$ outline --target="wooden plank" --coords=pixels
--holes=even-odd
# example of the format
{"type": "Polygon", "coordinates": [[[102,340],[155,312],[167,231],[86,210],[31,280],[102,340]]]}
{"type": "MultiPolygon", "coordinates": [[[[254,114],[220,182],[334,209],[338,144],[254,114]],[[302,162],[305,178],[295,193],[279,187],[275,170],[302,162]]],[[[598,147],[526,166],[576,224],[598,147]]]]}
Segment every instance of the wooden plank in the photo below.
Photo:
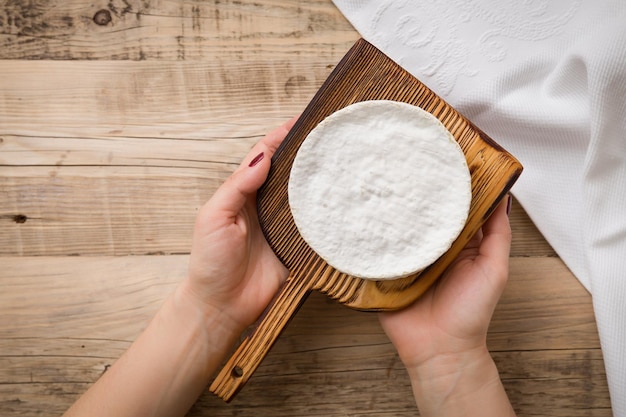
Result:
{"type": "Polygon", "coordinates": [[[208,170],[203,179],[202,174],[192,177],[179,174],[175,177],[165,174],[154,173],[150,175],[137,173],[133,176],[112,176],[105,173],[102,177],[66,176],[62,173],[55,176],[28,176],[24,178],[0,178],[0,189],[4,197],[0,200],[1,220],[4,230],[0,237],[0,254],[5,255],[93,255],[106,254],[113,255],[173,253],[189,253],[194,218],[198,209],[226,175],[208,170]]]}
{"type": "MultiPolygon", "coordinates": [[[[34,415],[44,410],[59,414],[112,364],[142,330],[162,301],[186,272],[187,255],[170,256],[88,257],[3,257],[0,278],[4,291],[0,292],[0,395],[0,414],[5,416],[34,415]]],[[[314,293],[309,298],[246,387],[230,405],[209,394],[204,394],[190,415],[244,415],[407,415],[415,412],[407,376],[393,349],[381,329],[375,314],[354,311],[314,293]]],[[[557,258],[512,258],[509,283],[495,313],[488,337],[488,344],[502,374],[506,388],[520,415],[611,416],[608,389],[589,295],[557,258]]]]}
{"type": "Polygon", "coordinates": [[[0,326],[0,339],[43,337],[48,338],[83,338],[132,341],[146,325],[163,300],[179,280],[185,276],[187,271],[187,255],[168,257],[164,256],[126,257],[0,257],[1,266],[0,277],[4,291],[0,295],[1,321],[0,326]]]}
{"type": "Polygon", "coordinates": [[[97,61],[55,62],[0,61],[0,116],[0,136],[17,148],[33,145],[27,141],[53,140],[67,138],[80,139],[84,138],[185,139],[214,140],[235,137],[247,137],[265,130],[301,112],[342,54],[338,53],[329,59],[319,58],[308,60],[304,57],[287,61],[269,58],[265,61],[232,61],[216,59],[208,62],[101,62],[97,61]]]}
{"type": "Polygon", "coordinates": [[[276,0],[260,2],[249,0],[239,1],[231,0],[199,2],[120,0],[98,0],[91,2],[77,0],[25,1],[10,1],[0,12],[0,59],[123,60],[205,60],[220,55],[240,60],[270,53],[276,59],[304,54],[331,54],[335,47],[347,49],[358,36],[352,27],[330,1],[324,0],[301,2],[286,0],[276,0]]]}

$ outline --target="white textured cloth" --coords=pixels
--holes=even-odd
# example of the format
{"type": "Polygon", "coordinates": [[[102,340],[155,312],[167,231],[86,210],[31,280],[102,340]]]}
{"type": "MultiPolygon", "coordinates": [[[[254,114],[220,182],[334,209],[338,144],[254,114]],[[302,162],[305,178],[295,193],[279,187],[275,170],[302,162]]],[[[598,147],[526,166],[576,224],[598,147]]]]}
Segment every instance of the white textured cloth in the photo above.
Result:
{"type": "Polygon", "coordinates": [[[526,168],[512,191],[539,229],[579,280],[592,294],[615,417],[626,417],[626,0],[332,0],[366,40],[372,43],[444,98],[519,159],[526,168]]]}

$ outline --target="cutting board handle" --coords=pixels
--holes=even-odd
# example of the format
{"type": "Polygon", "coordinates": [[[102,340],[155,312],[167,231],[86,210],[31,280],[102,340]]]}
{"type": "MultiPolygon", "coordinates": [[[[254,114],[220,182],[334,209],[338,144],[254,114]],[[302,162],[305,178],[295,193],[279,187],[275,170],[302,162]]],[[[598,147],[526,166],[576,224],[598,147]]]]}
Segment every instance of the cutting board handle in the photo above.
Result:
{"type": "Polygon", "coordinates": [[[305,300],[312,288],[312,282],[306,279],[300,279],[291,272],[289,276],[259,320],[255,328],[246,337],[237,349],[225,364],[208,389],[228,403],[244,385],[260,364],[284,328],[305,300]]]}

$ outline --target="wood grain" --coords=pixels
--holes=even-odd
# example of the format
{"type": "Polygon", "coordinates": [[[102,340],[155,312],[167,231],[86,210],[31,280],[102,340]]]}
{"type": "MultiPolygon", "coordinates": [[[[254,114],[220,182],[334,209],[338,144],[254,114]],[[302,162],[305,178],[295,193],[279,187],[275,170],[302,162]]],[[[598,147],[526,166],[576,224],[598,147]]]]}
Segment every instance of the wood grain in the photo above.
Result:
{"type": "Polygon", "coordinates": [[[212,60],[218,54],[232,61],[243,61],[268,52],[277,60],[304,54],[328,56],[333,54],[335,48],[341,49],[341,56],[358,37],[354,30],[329,1],[315,0],[306,2],[271,0],[261,2],[228,0],[201,2],[197,1],[147,0],[66,0],[34,1],[16,0],[8,3],[0,12],[0,59],[119,60],[212,60]],[[95,19],[98,12],[110,17],[110,22],[103,24],[107,19],[95,19]]]}
{"type": "MultiPolygon", "coordinates": [[[[255,142],[270,129],[303,110],[333,68],[359,36],[329,0],[224,0],[218,1],[124,0],[11,0],[0,8],[0,284],[0,416],[60,415],[132,342],[185,271],[194,215],[255,142]],[[112,21],[100,27],[92,18],[101,10],[110,11],[112,21]]],[[[495,314],[487,340],[518,416],[611,416],[609,397],[590,297],[555,254],[516,201],[511,216],[513,239],[510,282],[495,314]]],[[[353,311],[314,293],[305,303],[236,401],[228,405],[210,393],[203,395],[189,415],[242,416],[416,416],[406,374],[373,314],[353,311]]]]}

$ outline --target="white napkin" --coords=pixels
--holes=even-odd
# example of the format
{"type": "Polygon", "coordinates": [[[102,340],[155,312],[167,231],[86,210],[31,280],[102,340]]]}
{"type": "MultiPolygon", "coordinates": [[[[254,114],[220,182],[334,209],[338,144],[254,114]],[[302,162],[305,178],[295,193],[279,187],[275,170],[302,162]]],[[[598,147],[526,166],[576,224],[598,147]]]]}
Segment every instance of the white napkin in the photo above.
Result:
{"type": "Polygon", "coordinates": [[[453,105],[520,160],[526,169],[512,191],[539,229],[579,280],[592,293],[615,417],[626,417],[626,0],[332,0],[363,36],[453,105]]]}

